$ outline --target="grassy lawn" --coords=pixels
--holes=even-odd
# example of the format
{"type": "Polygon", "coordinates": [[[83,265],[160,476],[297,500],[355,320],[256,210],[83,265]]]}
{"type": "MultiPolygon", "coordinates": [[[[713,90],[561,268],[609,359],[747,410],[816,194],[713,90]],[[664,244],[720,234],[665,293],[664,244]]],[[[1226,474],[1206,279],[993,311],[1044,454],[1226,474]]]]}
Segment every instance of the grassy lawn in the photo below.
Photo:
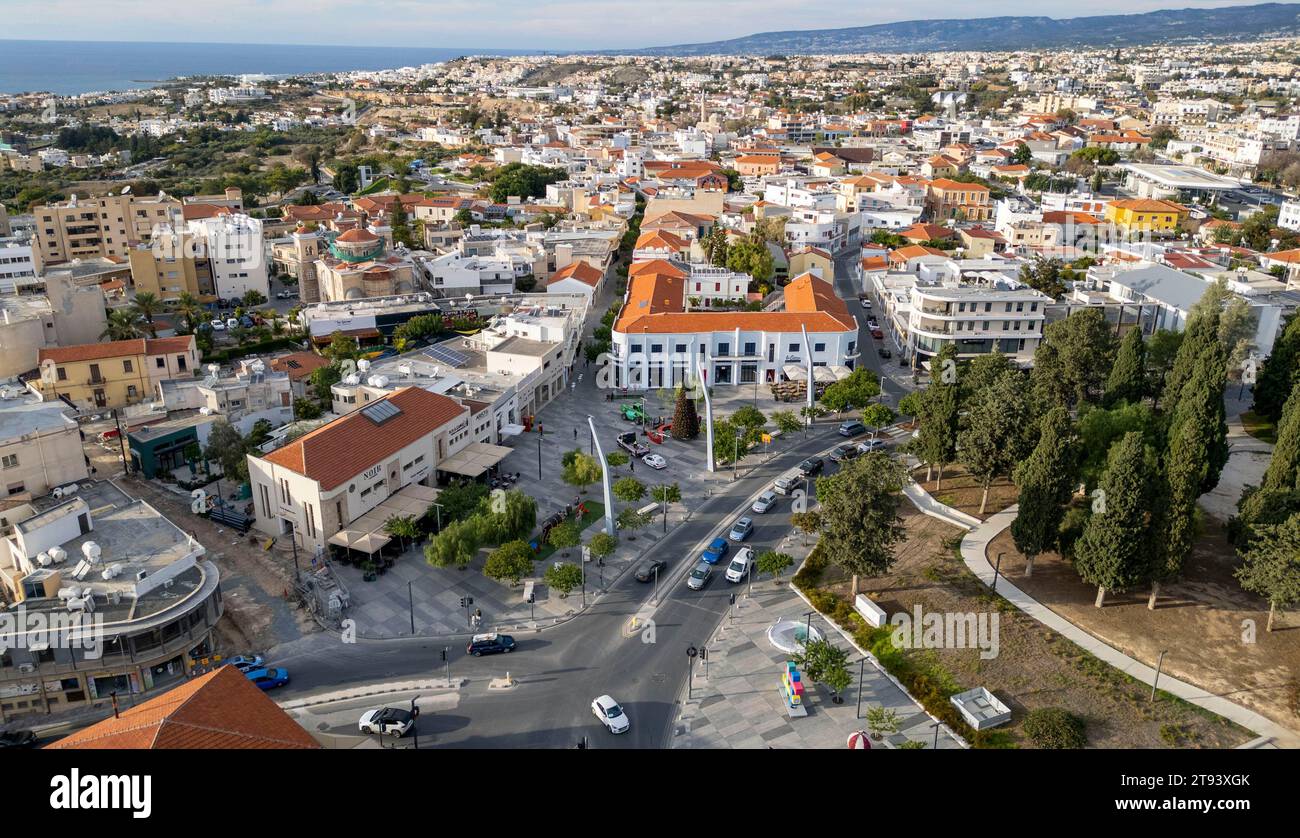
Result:
{"type": "MultiPolygon", "coordinates": [[[[602,502],[588,499],[584,499],[584,504],[588,510],[578,523],[580,532],[584,532],[592,524],[602,519],[604,514],[604,506],[602,502]]],[[[548,544],[544,544],[536,555],[534,560],[541,561],[551,558],[556,552],[556,548],[548,544]]],[[[569,559],[574,560],[581,557],[581,547],[568,548],[569,559]]],[[[540,531],[529,540],[531,541],[540,539],[540,531]]]]}
{"type": "Polygon", "coordinates": [[[1245,431],[1253,437],[1269,444],[1275,444],[1277,440],[1276,427],[1273,423],[1251,411],[1245,411],[1239,416],[1245,431]]]}
{"type": "MultiPolygon", "coordinates": [[[[1024,718],[1031,710],[1058,706],[1085,720],[1089,748],[1229,748],[1253,738],[1253,733],[1163,692],[1150,702],[1150,687],[1116,670],[1022,612],[991,591],[970,573],[956,552],[961,530],[922,514],[907,504],[900,510],[908,538],[895,549],[896,562],[887,575],[862,579],[861,590],[889,614],[910,613],[919,605],[926,614],[998,614],[999,646],[996,657],[982,658],[977,648],[898,648],[892,640],[892,624],[876,630],[865,624],[851,606],[849,577],[838,567],[807,564],[795,580],[824,615],[843,626],[891,672],[931,712],[946,721],[973,746],[981,748],[1034,748],[1034,744],[1023,731],[1024,718]],[[988,688],[1013,711],[1010,724],[978,734],[965,725],[948,700],[952,694],[977,686],[988,688]]],[[[1004,573],[1012,563],[1003,561],[1004,573]]]]}

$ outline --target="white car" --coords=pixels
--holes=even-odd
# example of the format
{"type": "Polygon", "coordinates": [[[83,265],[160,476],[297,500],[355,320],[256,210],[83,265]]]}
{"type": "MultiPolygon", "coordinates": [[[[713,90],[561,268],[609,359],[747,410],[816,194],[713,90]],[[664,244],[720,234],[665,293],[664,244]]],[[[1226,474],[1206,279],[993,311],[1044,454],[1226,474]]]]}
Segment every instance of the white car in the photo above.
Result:
{"type": "Polygon", "coordinates": [[[752,511],[759,514],[765,513],[773,508],[777,503],[777,494],[773,490],[769,490],[762,493],[754,502],[751,507],[752,511]]]}
{"type": "Polygon", "coordinates": [[[621,734],[626,732],[630,727],[630,721],[618,703],[610,695],[603,695],[592,701],[591,708],[593,713],[612,734],[621,734]]]}
{"type": "Polygon", "coordinates": [[[802,477],[793,474],[781,477],[776,480],[773,485],[773,491],[779,495],[790,495],[796,488],[802,484],[802,477]]]}
{"type": "Polygon", "coordinates": [[[728,566],[724,576],[727,581],[733,583],[738,583],[744,580],[754,559],[754,550],[749,547],[742,547],[728,566]]]}
{"type": "Polygon", "coordinates": [[[211,328],[215,331],[224,331],[226,328],[225,322],[219,319],[215,319],[210,322],[211,328]]]}
{"type": "Polygon", "coordinates": [[[665,458],[658,454],[651,453],[644,456],[642,460],[646,465],[654,469],[659,470],[666,467],[667,463],[665,458]]]}
{"type": "Polygon", "coordinates": [[[856,447],[858,451],[865,454],[886,449],[886,442],[882,439],[876,439],[874,440],[868,440],[856,443],[856,447]]]}
{"type": "Polygon", "coordinates": [[[409,732],[413,726],[418,715],[418,707],[416,713],[400,708],[387,707],[366,712],[359,720],[360,733],[386,735],[399,738],[409,732]]]}
{"type": "Polygon", "coordinates": [[[231,330],[239,327],[241,322],[237,319],[233,317],[226,320],[226,327],[231,330]]]}

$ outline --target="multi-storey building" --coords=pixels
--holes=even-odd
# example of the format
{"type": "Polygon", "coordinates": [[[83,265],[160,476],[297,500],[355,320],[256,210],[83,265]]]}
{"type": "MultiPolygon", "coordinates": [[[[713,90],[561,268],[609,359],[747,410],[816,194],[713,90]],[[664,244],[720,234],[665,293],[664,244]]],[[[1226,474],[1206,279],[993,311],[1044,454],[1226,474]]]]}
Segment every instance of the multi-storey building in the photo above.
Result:
{"type": "Polygon", "coordinates": [[[162,194],[147,199],[127,193],[93,198],[78,198],[74,196],[67,202],[33,207],[36,238],[35,262],[39,273],[47,266],[89,257],[112,257],[126,259],[133,244],[149,241],[155,226],[181,222],[181,202],[162,194]]]}
{"type": "Polygon", "coordinates": [[[37,353],[40,375],[28,384],[47,401],[61,399],[83,410],[118,408],[152,398],[159,380],[175,378],[192,378],[199,367],[199,358],[194,335],[154,339],[143,338],[102,343],[43,348],[37,353]]]}

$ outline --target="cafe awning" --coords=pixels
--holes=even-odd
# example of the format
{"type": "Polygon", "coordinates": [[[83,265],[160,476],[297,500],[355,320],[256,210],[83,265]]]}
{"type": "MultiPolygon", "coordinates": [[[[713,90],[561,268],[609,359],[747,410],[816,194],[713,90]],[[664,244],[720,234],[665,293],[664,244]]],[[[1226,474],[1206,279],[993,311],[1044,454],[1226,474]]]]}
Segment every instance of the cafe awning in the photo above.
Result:
{"type": "Polygon", "coordinates": [[[391,538],[383,534],[372,532],[365,532],[355,529],[342,530],[330,537],[329,543],[334,545],[361,552],[372,554],[376,552],[389,542],[391,538]]]}
{"type": "Polygon", "coordinates": [[[480,476],[511,453],[512,449],[508,447],[478,442],[474,442],[438,465],[437,470],[473,478],[480,476]]]}

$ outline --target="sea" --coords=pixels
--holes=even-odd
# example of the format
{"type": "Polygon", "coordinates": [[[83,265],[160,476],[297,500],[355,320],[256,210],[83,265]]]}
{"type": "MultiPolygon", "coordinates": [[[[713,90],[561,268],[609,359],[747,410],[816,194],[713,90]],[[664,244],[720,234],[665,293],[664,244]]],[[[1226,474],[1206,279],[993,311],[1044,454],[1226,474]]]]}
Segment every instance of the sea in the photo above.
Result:
{"type": "Polygon", "coordinates": [[[467,55],[521,55],[529,51],[427,47],[284,45],[258,44],[0,40],[0,93],[47,92],[63,95],[148,88],[181,76],[260,74],[276,76],[297,74],[389,69],[440,62],[467,55]]]}

